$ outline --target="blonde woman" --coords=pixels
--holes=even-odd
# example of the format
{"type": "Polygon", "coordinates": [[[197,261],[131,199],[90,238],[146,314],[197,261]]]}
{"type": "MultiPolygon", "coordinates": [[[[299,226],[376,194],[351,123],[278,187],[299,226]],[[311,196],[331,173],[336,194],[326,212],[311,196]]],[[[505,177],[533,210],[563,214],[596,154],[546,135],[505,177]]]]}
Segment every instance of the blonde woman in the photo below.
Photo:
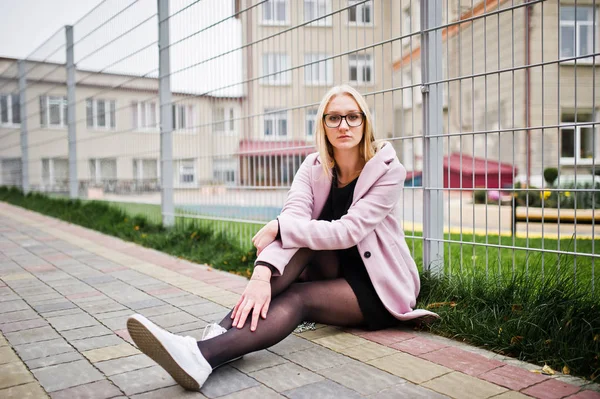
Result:
{"type": "Polygon", "coordinates": [[[420,287],[418,271],[409,251],[394,211],[399,201],[406,173],[390,143],[375,141],[370,113],[365,99],[352,87],[343,85],[331,88],[323,98],[317,113],[316,136],[318,152],[308,156],[295,176],[285,204],[278,218],[266,224],[252,239],[258,254],[252,276],[244,292],[229,315],[218,324],[209,325],[202,341],[175,335],[161,329],[139,314],[130,317],[127,324],[131,337],[141,350],[169,372],[178,383],[187,389],[196,390],[202,386],[214,368],[248,353],[270,347],[288,336],[303,320],[339,326],[354,326],[373,330],[393,326],[402,321],[435,314],[424,310],[413,310],[420,287]]]}

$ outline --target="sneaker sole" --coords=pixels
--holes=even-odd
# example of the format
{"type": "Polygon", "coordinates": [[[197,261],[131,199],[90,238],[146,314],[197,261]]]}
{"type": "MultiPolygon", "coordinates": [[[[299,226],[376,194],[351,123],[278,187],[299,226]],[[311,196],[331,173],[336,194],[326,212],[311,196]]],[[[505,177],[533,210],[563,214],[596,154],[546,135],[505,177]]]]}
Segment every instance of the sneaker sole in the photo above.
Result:
{"type": "Polygon", "coordinates": [[[193,390],[198,391],[200,387],[197,381],[183,370],[175,360],[171,356],[158,339],[141,323],[135,319],[129,319],[127,322],[127,328],[132,339],[141,351],[148,356],[167,371],[177,383],[187,390],[193,390]]]}

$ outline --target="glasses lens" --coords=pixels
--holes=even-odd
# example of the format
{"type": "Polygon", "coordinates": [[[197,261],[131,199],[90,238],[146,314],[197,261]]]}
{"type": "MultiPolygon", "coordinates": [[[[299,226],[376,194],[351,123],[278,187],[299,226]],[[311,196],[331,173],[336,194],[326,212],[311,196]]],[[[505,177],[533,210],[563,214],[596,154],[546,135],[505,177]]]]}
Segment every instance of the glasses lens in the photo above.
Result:
{"type": "Polygon", "coordinates": [[[325,121],[328,127],[338,127],[341,121],[341,117],[338,115],[326,115],[325,121]]]}
{"type": "Polygon", "coordinates": [[[346,116],[346,120],[349,126],[354,127],[360,126],[362,124],[363,120],[362,114],[358,113],[351,113],[346,116]]]}

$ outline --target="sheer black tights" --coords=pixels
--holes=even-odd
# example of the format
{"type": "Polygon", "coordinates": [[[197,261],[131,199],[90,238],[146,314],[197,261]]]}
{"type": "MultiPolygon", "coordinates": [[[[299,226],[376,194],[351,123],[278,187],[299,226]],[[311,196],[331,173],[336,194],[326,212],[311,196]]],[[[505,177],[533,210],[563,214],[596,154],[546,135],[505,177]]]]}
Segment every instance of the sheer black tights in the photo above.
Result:
{"type": "Polygon", "coordinates": [[[302,249],[291,260],[282,276],[272,278],[272,299],[266,320],[260,319],[256,331],[251,332],[249,320],[242,329],[232,328],[229,314],[220,324],[229,330],[225,333],[212,339],[198,342],[198,346],[203,355],[213,368],[225,362],[245,354],[270,347],[288,336],[303,321],[309,320],[320,323],[342,326],[356,326],[364,320],[354,292],[345,279],[336,276],[339,269],[336,263],[319,264],[317,272],[330,279],[305,282],[295,282],[302,272],[308,262],[316,260],[314,251],[302,249]]]}

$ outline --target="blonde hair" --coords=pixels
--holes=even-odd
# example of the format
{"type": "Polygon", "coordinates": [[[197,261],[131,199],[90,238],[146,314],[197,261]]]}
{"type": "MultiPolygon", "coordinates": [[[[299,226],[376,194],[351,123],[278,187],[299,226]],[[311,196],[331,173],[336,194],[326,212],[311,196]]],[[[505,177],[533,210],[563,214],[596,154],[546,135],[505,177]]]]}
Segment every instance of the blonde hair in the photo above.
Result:
{"type": "Polygon", "coordinates": [[[362,95],[355,89],[347,84],[332,87],[325,95],[319,106],[316,117],[315,134],[316,146],[320,156],[322,165],[325,172],[326,176],[331,177],[332,169],[335,165],[335,161],[333,155],[333,147],[329,142],[326,135],[323,117],[326,108],[332,99],[338,96],[347,95],[354,99],[365,116],[363,123],[364,128],[362,140],[359,146],[359,151],[365,162],[368,162],[375,154],[378,149],[378,146],[375,140],[373,131],[372,118],[368,105],[362,95]]]}

